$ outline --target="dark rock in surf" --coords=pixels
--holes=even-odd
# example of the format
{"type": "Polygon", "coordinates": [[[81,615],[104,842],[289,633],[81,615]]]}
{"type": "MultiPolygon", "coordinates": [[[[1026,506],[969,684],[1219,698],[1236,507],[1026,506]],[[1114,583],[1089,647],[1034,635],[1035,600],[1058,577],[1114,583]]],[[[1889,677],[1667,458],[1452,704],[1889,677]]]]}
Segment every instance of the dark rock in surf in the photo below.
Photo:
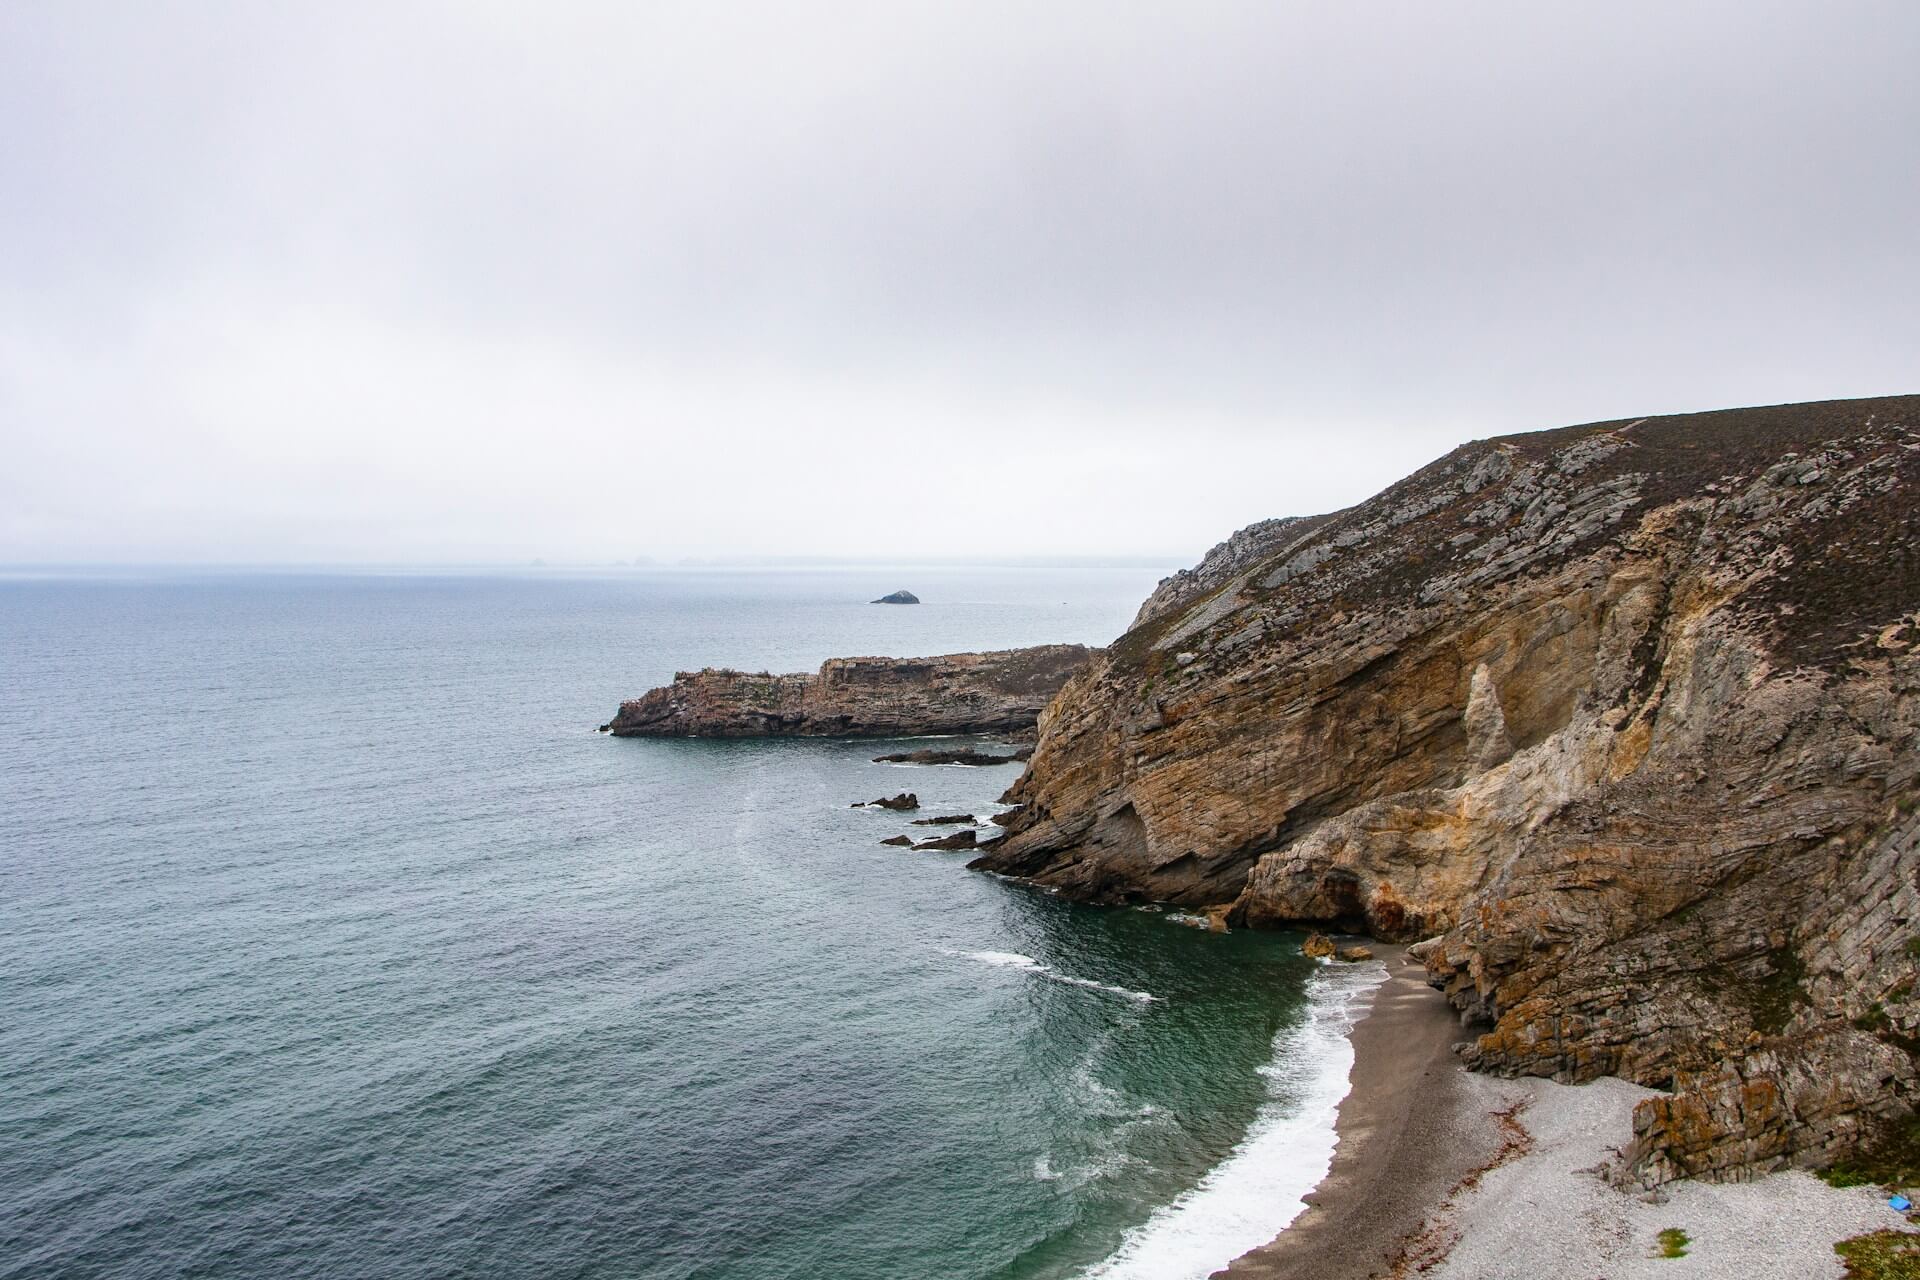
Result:
{"type": "Polygon", "coordinates": [[[1031,757],[1031,748],[1004,755],[980,752],[971,748],[954,749],[925,749],[887,754],[873,758],[874,762],[938,765],[992,766],[1025,761],[1031,757]]]}
{"type": "Polygon", "coordinates": [[[880,798],[867,802],[856,802],[848,807],[854,808],[869,807],[898,811],[910,811],[919,809],[919,802],[916,794],[904,792],[890,798],[880,798]]]}
{"type": "Polygon", "coordinates": [[[914,844],[913,848],[917,851],[936,850],[959,850],[975,848],[978,842],[976,832],[970,827],[947,836],[914,844]]]}

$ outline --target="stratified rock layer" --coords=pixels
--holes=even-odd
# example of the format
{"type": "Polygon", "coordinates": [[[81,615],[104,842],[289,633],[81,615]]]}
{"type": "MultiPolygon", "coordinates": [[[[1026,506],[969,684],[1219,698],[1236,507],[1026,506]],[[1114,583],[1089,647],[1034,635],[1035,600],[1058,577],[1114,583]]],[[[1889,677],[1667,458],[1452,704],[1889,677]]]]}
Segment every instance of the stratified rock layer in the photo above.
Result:
{"type": "Polygon", "coordinates": [[[1902,396],[1607,423],[1471,443],[1358,507],[1314,520],[1270,523],[1207,571],[1165,584],[1131,631],[1072,681],[1047,711],[1004,838],[975,864],[1095,900],[1228,904],[1235,923],[1358,928],[1387,939],[1439,938],[1424,954],[1433,980],[1488,1029],[1468,1055],[1477,1068],[1579,1080],[1610,1073],[1675,1091],[1637,1114],[1631,1169],[1643,1181],[1824,1161],[1914,1106],[1920,1038],[1920,819],[1920,398],[1902,396]]]}
{"type": "Polygon", "coordinates": [[[1030,728],[1051,696],[1098,651],[1075,645],[1054,645],[1012,650],[911,659],[864,657],[831,659],[815,674],[770,675],[718,669],[677,673],[672,684],[623,703],[608,727],[615,736],[684,737],[827,736],[904,736],[950,733],[998,733],[1030,728]]]}

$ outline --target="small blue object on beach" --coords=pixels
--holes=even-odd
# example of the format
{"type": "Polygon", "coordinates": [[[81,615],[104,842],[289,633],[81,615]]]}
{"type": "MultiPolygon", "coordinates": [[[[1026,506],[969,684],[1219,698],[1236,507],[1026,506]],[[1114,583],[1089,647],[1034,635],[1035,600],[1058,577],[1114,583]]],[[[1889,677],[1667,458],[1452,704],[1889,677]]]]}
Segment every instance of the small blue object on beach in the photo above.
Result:
{"type": "Polygon", "coordinates": [[[1900,1212],[1907,1212],[1912,1206],[1912,1202],[1905,1195],[1895,1194],[1888,1201],[1890,1208],[1900,1212]]]}

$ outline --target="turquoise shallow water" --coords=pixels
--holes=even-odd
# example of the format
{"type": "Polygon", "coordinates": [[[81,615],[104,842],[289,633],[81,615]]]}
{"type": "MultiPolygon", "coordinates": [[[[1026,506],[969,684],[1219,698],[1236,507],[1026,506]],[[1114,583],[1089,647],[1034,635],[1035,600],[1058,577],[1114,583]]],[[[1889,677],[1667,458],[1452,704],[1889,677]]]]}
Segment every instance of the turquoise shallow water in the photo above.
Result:
{"type": "Polygon", "coordinates": [[[927,570],[476,575],[161,575],[0,581],[0,1277],[1036,1277],[1185,1274],[1236,1214],[1271,1223],[1274,1170],[1312,1166],[1343,1001],[1282,936],[1206,935],[1154,912],[1081,908],[964,870],[965,854],[916,854],[878,845],[905,822],[848,803],[912,788],[929,811],[990,810],[1010,771],[879,766],[880,742],[637,742],[591,733],[618,701],[688,666],[804,669],[833,654],[921,653],[1117,635],[1156,576],[1152,571],[927,570]],[[929,600],[916,610],[862,603],[900,585],[929,600]]]}

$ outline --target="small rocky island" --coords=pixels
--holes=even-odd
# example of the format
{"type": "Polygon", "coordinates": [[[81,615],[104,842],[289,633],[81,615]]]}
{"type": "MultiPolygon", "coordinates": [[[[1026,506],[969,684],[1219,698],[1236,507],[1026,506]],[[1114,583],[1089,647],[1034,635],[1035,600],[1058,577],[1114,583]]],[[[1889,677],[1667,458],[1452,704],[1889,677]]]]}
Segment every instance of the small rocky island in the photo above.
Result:
{"type": "Polygon", "coordinates": [[[933,734],[1008,733],[1032,729],[1049,700],[1100,651],[1079,645],[1049,645],[1018,649],[920,658],[854,657],[827,660],[816,673],[770,674],[718,669],[676,673],[673,683],[622,703],[614,719],[602,727],[616,736],[681,737],[833,736],[838,737],[903,737],[933,734]]]}
{"type": "Polygon", "coordinates": [[[918,597],[909,591],[899,590],[869,602],[877,604],[887,604],[908,605],[921,603],[918,597]]]}

